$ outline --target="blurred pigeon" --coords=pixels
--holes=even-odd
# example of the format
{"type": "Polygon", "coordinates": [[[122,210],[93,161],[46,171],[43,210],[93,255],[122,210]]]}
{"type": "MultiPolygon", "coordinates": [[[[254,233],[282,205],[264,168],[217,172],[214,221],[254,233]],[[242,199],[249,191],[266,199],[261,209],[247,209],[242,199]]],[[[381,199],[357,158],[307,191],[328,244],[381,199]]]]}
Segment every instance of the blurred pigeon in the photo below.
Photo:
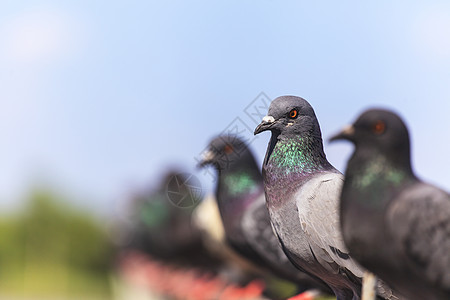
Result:
{"type": "Polygon", "coordinates": [[[345,242],[355,259],[410,299],[450,299],[450,195],[445,191],[423,182],[414,175],[411,167],[409,134],[405,124],[396,113],[380,109],[372,109],[363,113],[354,124],[332,138],[332,140],[345,139],[355,143],[355,150],[347,165],[346,175],[341,197],[341,223],[345,242]]]}
{"type": "Polygon", "coordinates": [[[207,195],[201,202],[194,211],[193,216],[193,222],[202,232],[202,237],[205,245],[210,252],[215,254],[223,260],[227,268],[223,268],[221,274],[230,281],[243,285],[255,279],[255,274],[262,275],[261,270],[238,254],[230,247],[226,241],[223,225],[215,197],[211,195],[207,195]]]}
{"type": "Polygon", "coordinates": [[[192,214],[195,206],[185,207],[177,207],[168,196],[169,192],[177,191],[177,195],[181,198],[185,196],[195,198],[190,200],[193,203],[198,203],[200,196],[193,192],[188,184],[187,177],[181,173],[172,171],[165,176],[160,185],[156,190],[139,194],[135,198],[131,208],[132,212],[130,217],[131,223],[129,227],[128,233],[130,240],[125,246],[126,249],[139,250],[149,254],[154,258],[171,263],[187,266],[211,268],[215,270],[221,264],[219,259],[211,255],[209,251],[204,247],[200,230],[192,221],[192,214]]]}
{"type": "MultiPolygon", "coordinates": [[[[350,257],[342,239],[339,225],[339,197],[344,177],[327,160],[324,152],[319,124],[313,109],[307,101],[302,98],[293,96],[282,96],[271,102],[268,114],[255,130],[255,134],[268,130],[272,132],[263,166],[263,175],[267,204],[273,226],[286,254],[299,269],[318,277],[327,283],[339,300],[346,299],[359,299],[361,291],[361,280],[364,270],[350,257]]],[[[389,289],[380,286],[378,291],[385,299],[393,296],[389,289]]]]}
{"type": "Polygon", "coordinates": [[[120,275],[140,285],[146,283],[146,290],[156,293],[162,299],[194,299],[198,300],[227,299],[260,299],[265,285],[264,282],[248,271],[239,260],[235,260],[233,256],[229,256],[222,246],[219,251],[211,251],[210,245],[205,243],[205,225],[214,231],[214,238],[220,239],[221,224],[220,216],[215,217],[214,210],[206,201],[194,206],[190,204],[200,203],[199,182],[193,181],[188,173],[170,172],[161,182],[159,188],[139,194],[133,198],[127,234],[129,243],[123,243],[117,266],[120,275]]]}
{"type": "Polygon", "coordinates": [[[209,146],[201,165],[213,164],[218,172],[218,181],[216,189],[216,194],[219,210],[223,220],[226,237],[229,243],[237,252],[258,265],[268,268],[274,275],[295,283],[303,290],[312,287],[319,287],[323,290],[327,288],[325,284],[296,269],[285,255],[272,229],[266,205],[262,178],[253,155],[242,140],[235,136],[219,136],[210,142],[209,146]]]}

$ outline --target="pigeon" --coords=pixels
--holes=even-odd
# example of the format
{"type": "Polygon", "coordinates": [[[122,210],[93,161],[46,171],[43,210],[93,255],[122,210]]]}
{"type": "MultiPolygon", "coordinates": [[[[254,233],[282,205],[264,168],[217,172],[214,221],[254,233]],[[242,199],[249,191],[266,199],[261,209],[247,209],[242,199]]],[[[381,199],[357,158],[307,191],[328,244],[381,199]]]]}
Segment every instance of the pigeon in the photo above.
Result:
{"type": "Polygon", "coordinates": [[[352,142],[355,146],[355,151],[348,162],[341,197],[341,223],[344,240],[353,257],[363,266],[377,275],[391,286],[409,299],[450,299],[450,194],[420,180],[414,173],[411,165],[410,142],[408,130],[404,122],[396,113],[382,109],[370,109],[361,114],[354,124],[347,127],[330,140],[344,139],[352,142]]]}
{"type": "Polygon", "coordinates": [[[223,135],[215,138],[211,141],[201,163],[202,166],[212,164],[218,172],[218,179],[216,189],[216,196],[220,213],[223,221],[226,239],[234,250],[257,265],[265,267],[273,274],[280,278],[296,283],[299,291],[303,291],[308,288],[318,288],[328,292],[327,286],[323,282],[304,273],[295,268],[285,255],[273,231],[265,201],[262,177],[254,157],[248,147],[239,137],[230,135],[223,135]]]}
{"type": "Polygon", "coordinates": [[[223,277],[225,277],[230,281],[244,285],[255,279],[255,275],[260,275],[261,270],[231,249],[225,239],[225,234],[222,221],[215,197],[212,195],[207,195],[196,208],[193,213],[193,222],[202,232],[202,237],[205,247],[224,261],[225,265],[222,272],[223,277]]]}
{"type": "Polygon", "coordinates": [[[199,267],[215,273],[220,269],[222,262],[205,248],[199,228],[193,224],[192,216],[195,206],[187,207],[177,207],[168,196],[168,192],[177,190],[180,196],[186,195],[194,197],[194,204],[199,202],[199,196],[191,192],[189,187],[186,183],[186,176],[182,173],[173,170],[166,174],[157,189],[139,193],[132,199],[130,216],[126,234],[129,239],[121,245],[124,250],[136,250],[150,255],[154,258],[164,262],[187,267],[199,267]]]}
{"type": "MultiPolygon", "coordinates": [[[[339,198],[344,178],[342,174],[329,163],[324,152],[320,127],[313,108],[305,99],[294,96],[281,96],[272,101],[267,115],[255,129],[255,134],[270,130],[272,134],[262,166],[266,199],[272,224],[286,254],[297,268],[321,279],[332,289],[338,300],[351,299],[360,299],[361,291],[361,279],[365,271],[350,255],[344,244],[340,229],[339,210],[339,198]]],[[[380,282],[377,293],[387,299],[395,298],[390,289],[380,282]]]]}
{"type": "Polygon", "coordinates": [[[126,224],[122,224],[122,234],[128,238],[122,241],[117,265],[119,273],[128,281],[137,283],[141,289],[144,283],[146,294],[156,292],[157,298],[184,299],[260,299],[265,286],[264,282],[249,270],[242,262],[226,252],[222,253],[225,247],[221,247],[220,252],[213,249],[206,243],[205,234],[209,234],[203,226],[215,227],[215,238],[220,239],[221,224],[215,220],[214,208],[208,205],[209,200],[201,201],[197,183],[191,181],[192,175],[175,170],[167,173],[157,188],[135,194],[130,205],[131,211],[126,224]],[[193,206],[187,205],[191,203],[198,204],[193,206]]]}

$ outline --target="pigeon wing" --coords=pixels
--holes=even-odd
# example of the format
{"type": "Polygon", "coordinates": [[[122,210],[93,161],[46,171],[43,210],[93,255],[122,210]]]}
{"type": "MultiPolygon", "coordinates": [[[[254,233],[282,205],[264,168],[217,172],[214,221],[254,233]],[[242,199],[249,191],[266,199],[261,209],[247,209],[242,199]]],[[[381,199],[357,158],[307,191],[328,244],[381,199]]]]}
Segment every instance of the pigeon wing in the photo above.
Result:
{"type": "Polygon", "coordinates": [[[430,185],[424,183],[420,183],[402,192],[389,209],[387,216],[388,229],[396,242],[396,246],[400,252],[404,254],[403,257],[412,269],[426,277],[429,282],[450,293],[450,195],[444,191],[430,185]]]}
{"type": "Polygon", "coordinates": [[[352,274],[360,280],[363,275],[363,269],[349,256],[348,251],[344,244],[340,229],[339,212],[339,199],[344,179],[342,174],[333,172],[321,173],[305,183],[296,195],[296,201],[301,228],[308,237],[311,249],[318,261],[329,271],[335,273],[343,272],[352,274]]]}

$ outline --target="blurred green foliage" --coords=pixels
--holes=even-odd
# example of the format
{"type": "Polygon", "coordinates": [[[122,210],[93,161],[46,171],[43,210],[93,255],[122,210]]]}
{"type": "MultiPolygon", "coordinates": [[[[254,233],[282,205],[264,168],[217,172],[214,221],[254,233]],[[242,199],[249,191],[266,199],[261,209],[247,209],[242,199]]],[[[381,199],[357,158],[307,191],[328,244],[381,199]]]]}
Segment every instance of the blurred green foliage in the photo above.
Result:
{"type": "Polygon", "coordinates": [[[113,248],[103,226],[92,216],[85,212],[69,207],[66,201],[46,190],[40,190],[32,193],[25,208],[18,213],[0,216],[0,297],[7,295],[16,296],[37,297],[56,296],[60,299],[79,297],[97,299],[105,299],[110,298],[109,278],[112,267],[113,248]]]}

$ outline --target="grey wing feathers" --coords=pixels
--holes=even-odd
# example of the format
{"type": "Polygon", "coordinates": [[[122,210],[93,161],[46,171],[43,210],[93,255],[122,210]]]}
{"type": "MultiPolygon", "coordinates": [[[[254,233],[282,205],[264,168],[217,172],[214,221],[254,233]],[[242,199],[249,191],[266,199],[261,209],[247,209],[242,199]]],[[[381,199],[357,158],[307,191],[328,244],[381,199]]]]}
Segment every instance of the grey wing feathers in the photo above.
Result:
{"type": "Polygon", "coordinates": [[[390,287],[388,286],[382,281],[378,279],[377,280],[376,289],[377,295],[379,295],[384,298],[382,299],[391,300],[397,300],[399,299],[403,300],[407,300],[401,296],[394,294],[394,293],[390,287]]]}
{"type": "Polygon", "coordinates": [[[450,292],[450,195],[444,191],[430,185],[424,183],[420,183],[402,192],[390,208],[387,217],[388,227],[390,232],[393,236],[399,251],[403,253],[407,264],[414,270],[423,274],[433,285],[450,292]]]}
{"type": "Polygon", "coordinates": [[[342,268],[347,269],[357,277],[362,278],[363,274],[363,269],[353,260],[349,257],[347,249],[344,244],[340,229],[339,212],[339,198],[344,178],[342,174],[331,172],[319,174],[303,185],[296,195],[296,200],[301,228],[308,237],[311,249],[319,262],[330,271],[335,273],[340,272],[342,268]]]}

